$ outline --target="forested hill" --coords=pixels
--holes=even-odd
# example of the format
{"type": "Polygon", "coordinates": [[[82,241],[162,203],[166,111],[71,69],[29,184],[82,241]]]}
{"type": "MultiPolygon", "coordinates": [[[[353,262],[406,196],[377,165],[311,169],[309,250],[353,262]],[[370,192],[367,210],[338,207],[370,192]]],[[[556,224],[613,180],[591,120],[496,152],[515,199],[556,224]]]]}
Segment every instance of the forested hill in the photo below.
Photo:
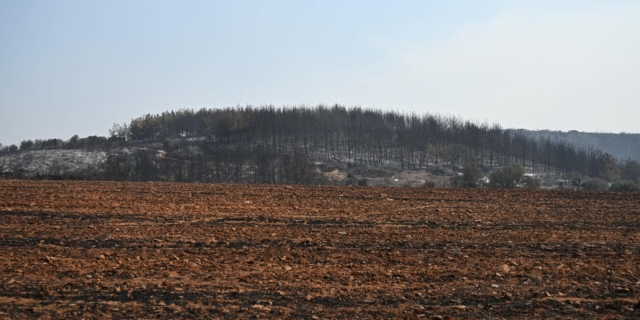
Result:
{"type": "Polygon", "coordinates": [[[129,125],[113,127],[112,134],[126,140],[135,141],[164,141],[170,139],[199,138],[201,148],[205,154],[235,153],[256,155],[260,159],[270,159],[282,154],[307,157],[314,159],[332,159],[381,166],[397,162],[403,169],[422,169],[429,163],[459,165],[472,160],[485,167],[503,166],[517,162],[536,171],[559,175],[573,171],[592,177],[601,176],[615,164],[615,160],[609,154],[593,148],[577,147],[568,142],[555,140],[548,136],[536,137],[516,131],[505,130],[498,124],[488,125],[453,117],[434,114],[405,114],[397,112],[335,106],[331,107],[320,106],[312,107],[276,108],[272,106],[218,109],[182,110],[153,115],[149,114],[132,120],[129,125]]]}
{"type": "MultiPolygon", "coordinates": [[[[323,183],[318,175],[318,164],[330,162],[354,166],[381,167],[420,171],[429,168],[445,168],[453,175],[465,166],[480,168],[486,173],[495,168],[517,163],[539,176],[561,178],[570,175],[581,177],[599,177],[608,181],[623,179],[637,180],[640,175],[640,167],[636,161],[621,161],[597,148],[581,147],[547,136],[536,136],[517,130],[506,130],[497,124],[478,123],[456,117],[433,114],[411,114],[334,105],[330,106],[277,108],[272,106],[193,110],[187,109],[146,115],[133,119],[126,124],[112,126],[110,138],[96,137],[79,138],[75,136],[67,141],[56,139],[21,142],[20,151],[51,149],[100,149],[106,151],[108,158],[98,164],[99,171],[93,174],[109,179],[255,183],[323,183]]],[[[17,152],[17,147],[3,148],[3,153],[17,152]]]]}
{"type": "Polygon", "coordinates": [[[622,160],[631,159],[636,161],[640,161],[640,134],[620,133],[596,133],[573,131],[566,132],[543,130],[536,131],[519,129],[518,132],[526,134],[536,139],[548,137],[555,142],[563,142],[572,144],[578,147],[593,147],[608,153],[617,158],[622,160]]]}

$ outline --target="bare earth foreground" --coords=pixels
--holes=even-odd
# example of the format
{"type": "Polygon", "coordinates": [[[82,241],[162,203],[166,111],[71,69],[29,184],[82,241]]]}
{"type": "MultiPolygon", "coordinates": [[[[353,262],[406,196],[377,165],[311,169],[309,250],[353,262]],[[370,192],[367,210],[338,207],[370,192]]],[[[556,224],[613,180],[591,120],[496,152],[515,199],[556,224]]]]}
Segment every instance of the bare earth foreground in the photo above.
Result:
{"type": "Polygon", "coordinates": [[[640,318],[640,194],[631,194],[480,189],[474,190],[344,187],[308,187],[145,183],[0,181],[0,318],[255,318],[440,318],[640,318]]]}

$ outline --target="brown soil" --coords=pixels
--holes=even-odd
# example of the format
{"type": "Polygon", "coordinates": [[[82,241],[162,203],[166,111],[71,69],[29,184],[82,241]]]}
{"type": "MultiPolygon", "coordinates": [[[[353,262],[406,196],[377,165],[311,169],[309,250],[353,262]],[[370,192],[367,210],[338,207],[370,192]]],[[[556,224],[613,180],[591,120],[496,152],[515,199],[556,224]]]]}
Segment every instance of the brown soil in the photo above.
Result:
{"type": "Polygon", "coordinates": [[[253,318],[435,318],[640,318],[640,194],[509,190],[470,190],[399,188],[266,186],[151,183],[0,181],[0,318],[253,318]]]}

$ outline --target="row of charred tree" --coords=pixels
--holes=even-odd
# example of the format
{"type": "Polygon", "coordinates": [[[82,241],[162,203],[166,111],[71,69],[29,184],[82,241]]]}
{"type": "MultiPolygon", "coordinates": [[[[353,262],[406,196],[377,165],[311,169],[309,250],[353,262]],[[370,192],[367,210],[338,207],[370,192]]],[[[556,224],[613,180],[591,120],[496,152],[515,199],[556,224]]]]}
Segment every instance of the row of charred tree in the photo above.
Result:
{"type": "Polygon", "coordinates": [[[430,165],[461,165],[468,161],[475,161],[482,167],[506,166],[514,162],[558,178],[573,171],[592,177],[606,175],[619,165],[612,156],[597,149],[577,147],[565,142],[554,141],[548,136],[535,138],[517,131],[504,129],[498,124],[477,123],[456,117],[433,114],[420,115],[358,108],[347,108],[337,105],[331,106],[277,108],[273,106],[191,110],[187,109],[154,115],[149,114],[132,120],[128,125],[114,127],[111,133],[127,141],[140,142],[164,141],[168,139],[185,139],[198,147],[204,154],[231,153],[254,155],[256,162],[266,163],[283,155],[312,159],[345,161],[377,166],[398,165],[405,169],[422,169],[430,165]]]}
{"type": "Polygon", "coordinates": [[[76,136],[67,141],[50,140],[24,141],[19,149],[76,148],[103,148],[112,150],[120,148],[121,152],[113,152],[102,165],[101,173],[106,179],[123,180],[162,180],[191,182],[320,183],[321,176],[315,173],[313,161],[333,161],[381,167],[389,166],[419,171],[430,166],[460,168],[471,162],[486,171],[516,163],[549,177],[562,178],[571,173],[589,177],[600,177],[611,182],[621,177],[637,181],[640,175],[640,166],[634,161],[619,162],[610,155],[594,148],[579,147],[544,136],[535,137],[519,131],[503,129],[500,125],[474,122],[451,116],[432,114],[421,115],[350,107],[330,106],[277,108],[272,106],[192,110],[186,109],[139,117],[124,125],[116,125],[110,130],[111,138],[96,137],[80,138],[76,136]]]}

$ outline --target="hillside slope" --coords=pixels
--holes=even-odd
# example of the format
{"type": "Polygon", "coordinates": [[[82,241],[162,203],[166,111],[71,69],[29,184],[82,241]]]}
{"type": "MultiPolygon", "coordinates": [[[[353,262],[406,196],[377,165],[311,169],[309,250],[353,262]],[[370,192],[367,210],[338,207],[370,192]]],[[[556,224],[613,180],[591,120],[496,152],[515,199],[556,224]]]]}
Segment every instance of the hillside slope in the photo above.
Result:
{"type": "Polygon", "coordinates": [[[495,124],[478,123],[456,117],[427,114],[420,115],[358,108],[347,108],[337,105],[330,107],[320,105],[316,107],[298,107],[276,108],[272,106],[196,110],[185,109],[134,118],[129,124],[115,125],[110,131],[111,137],[73,137],[65,142],[59,139],[23,141],[18,149],[15,145],[0,151],[0,170],[15,177],[122,180],[221,183],[282,184],[332,184],[409,185],[433,181],[435,185],[444,186],[449,178],[469,173],[461,185],[458,178],[454,185],[472,187],[485,185],[487,176],[494,170],[516,164],[528,169],[528,173],[557,181],[573,176],[575,185],[589,178],[604,178],[603,185],[622,179],[636,183],[640,177],[640,166],[637,162],[623,161],[595,147],[585,147],[540,133],[518,130],[506,130],[495,124]]]}
{"type": "Polygon", "coordinates": [[[599,133],[572,131],[566,132],[545,130],[535,131],[522,129],[514,130],[526,134],[537,139],[544,137],[550,137],[553,142],[564,142],[569,143],[577,147],[588,147],[592,146],[605,152],[610,154],[616,158],[622,160],[631,159],[636,161],[640,161],[640,134],[634,134],[622,133],[618,134],[610,133],[599,133]]]}

